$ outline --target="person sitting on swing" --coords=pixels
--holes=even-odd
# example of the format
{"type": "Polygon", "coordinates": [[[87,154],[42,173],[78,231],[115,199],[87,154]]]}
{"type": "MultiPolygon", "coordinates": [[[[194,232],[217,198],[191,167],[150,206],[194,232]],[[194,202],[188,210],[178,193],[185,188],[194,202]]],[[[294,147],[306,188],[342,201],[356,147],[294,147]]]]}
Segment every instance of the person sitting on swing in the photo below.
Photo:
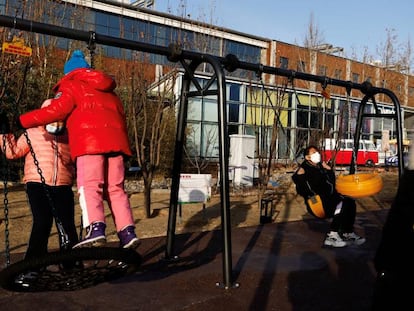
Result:
{"type": "Polygon", "coordinates": [[[344,247],[348,245],[361,245],[367,240],[354,232],[354,225],[356,214],[356,203],[354,199],[343,195],[337,192],[335,185],[336,179],[335,174],[331,167],[325,162],[321,160],[321,154],[319,149],[314,145],[309,145],[304,151],[304,160],[298,169],[292,176],[292,178],[296,186],[297,193],[304,198],[307,209],[309,213],[316,217],[321,217],[321,215],[316,215],[309,203],[308,199],[316,195],[320,197],[323,209],[323,214],[322,218],[333,218],[330,227],[330,232],[328,232],[324,241],[324,246],[339,247],[344,247]]]}

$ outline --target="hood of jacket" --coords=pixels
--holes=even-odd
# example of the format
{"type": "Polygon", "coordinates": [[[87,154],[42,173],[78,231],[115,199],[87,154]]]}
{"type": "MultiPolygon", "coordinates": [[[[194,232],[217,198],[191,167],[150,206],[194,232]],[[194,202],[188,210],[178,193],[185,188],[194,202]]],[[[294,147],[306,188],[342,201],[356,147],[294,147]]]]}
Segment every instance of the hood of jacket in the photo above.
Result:
{"type": "Polygon", "coordinates": [[[79,83],[83,83],[88,84],[88,86],[96,90],[106,92],[112,92],[116,87],[116,83],[114,79],[109,75],[101,71],[87,68],[80,68],[75,70],[74,70],[69,73],[60,79],[60,81],[52,88],[55,92],[59,89],[60,85],[73,82],[79,83]]]}

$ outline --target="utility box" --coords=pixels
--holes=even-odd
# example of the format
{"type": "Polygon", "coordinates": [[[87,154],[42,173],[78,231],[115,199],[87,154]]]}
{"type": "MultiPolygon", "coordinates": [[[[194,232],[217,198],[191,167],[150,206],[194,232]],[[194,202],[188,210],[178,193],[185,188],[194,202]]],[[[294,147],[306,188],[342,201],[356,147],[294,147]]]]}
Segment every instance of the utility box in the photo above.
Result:
{"type": "Polygon", "coordinates": [[[239,135],[235,134],[230,136],[230,150],[229,169],[233,174],[233,178],[229,178],[233,181],[233,185],[253,186],[253,182],[255,165],[254,161],[255,151],[255,141],[256,137],[251,135],[239,135]]]}

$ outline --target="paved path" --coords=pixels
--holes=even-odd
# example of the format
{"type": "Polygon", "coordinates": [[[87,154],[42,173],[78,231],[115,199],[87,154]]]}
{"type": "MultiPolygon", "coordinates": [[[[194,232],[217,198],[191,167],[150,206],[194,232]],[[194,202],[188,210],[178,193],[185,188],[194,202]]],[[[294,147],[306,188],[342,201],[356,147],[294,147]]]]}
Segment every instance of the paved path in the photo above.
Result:
{"type": "MultiPolygon", "coordinates": [[[[340,249],[324,248],[322,243],[330,222],[306,216],[301,206],[296,203],[278,205],[273,222],[261,226],[257,209],[252,212],[250,205],[242,205],[246,213],[243,219],[254,217],[256,224],[242,227],[234,226],[231,232],[231,253],[230,272],[226,269],[228,262],[223,256],[223,237],[219,225],[202,232],[178,232],[174,239],[173,254],[177,256],[176,261],[166,260],[166,235],[145,237],[137,251],[143,256],[143,263],[138,272],[120,279],[77,291],[25,293],[12,292],[0,289],[0,306],[1,311],[38,310],[138,310],[147,311],[160,310],[194,310],[201,311],[228,310],[339,311],[370,311],[375,272],[372,261],[381,237],[382,227],[392,200],[389,191],[383,191],[379,196],[358,200],[358,213],[356,221],[356,231],[367,238],[367,242],[360,247],[352,246],[340,249]]],[[[209,207],[208,216],[216,215],[220,202],[216,202],[209,207]]],[[[24,254],[14,247],[12,262],[19,260],[24,254]]],[[[241,202],[234,202],[234,209],[242,208],[241,202]]],[[[4,267],[4,256],[1,256],[0,263],[4,267]]],[[[183,223],[195,220],[186,218],[183,223]]]]}
{"type": "Polygon", "coordinates": [[[360,247],[352,246],[341,249],[321,248],[324,235],[329,226],[329,222],[313,219],[232,229],[231,282],[226,284],[228,274],[224,268],[222,252],[222,235],[220,230],[176,235],[174,252],[178,257],[175,262],[165,261],[166,239],[162,237],[144,239],[138,250],[145,260],[137,273],[114,281],[78,291],[64,292],[17,293],[0,290],[0,300],[1,310],[94,310],[214,310],[313,310],[317,311],[328,310],[359,311],[370,310],[371,298],[375,273],[372,262],[381,232],[381,227],[388,210],[378,210],[358,214],[357,223],[359,231],[367,238],[367,242],[360,247]],[[223,286],[230,285],[226,290],[223,286]]]}

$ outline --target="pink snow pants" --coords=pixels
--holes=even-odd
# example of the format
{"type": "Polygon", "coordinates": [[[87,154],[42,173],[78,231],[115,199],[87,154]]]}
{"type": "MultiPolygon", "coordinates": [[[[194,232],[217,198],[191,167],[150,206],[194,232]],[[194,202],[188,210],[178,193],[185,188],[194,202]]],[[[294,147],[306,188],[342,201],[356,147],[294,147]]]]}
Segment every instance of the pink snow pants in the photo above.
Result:
{"type": "Polygon", "coordinates": [[[104,200],[106,200],[111,211],[117,232],[130,225],[134,225],[132,213],[128,196],[124,189],[124,164],[122,155],[113,156],[105,155],[85,155],[76,158],[77,185],[79,198],[79,202],[82,212],[82,218],[84,228],[95,222],[105,222],[105,215],[104,200]]]}

